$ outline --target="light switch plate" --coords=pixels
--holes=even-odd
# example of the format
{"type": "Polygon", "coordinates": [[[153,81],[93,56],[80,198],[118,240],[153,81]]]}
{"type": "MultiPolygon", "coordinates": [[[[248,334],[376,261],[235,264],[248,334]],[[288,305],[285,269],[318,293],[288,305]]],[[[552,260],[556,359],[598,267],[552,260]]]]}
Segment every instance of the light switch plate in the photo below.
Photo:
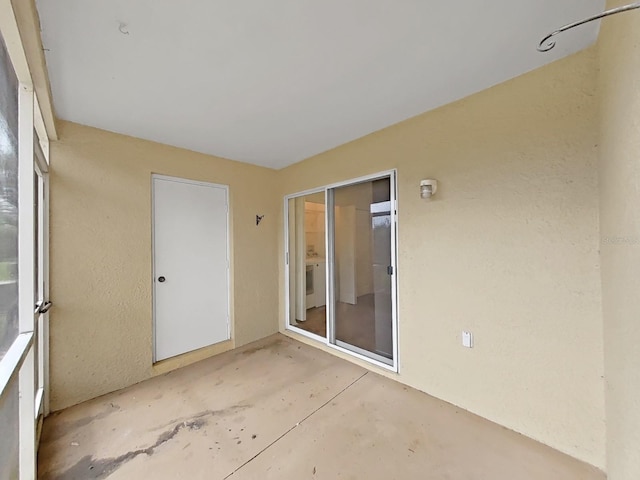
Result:
{"type": "Polygon", "coordinates": [[[472,332],[464,331],[462,333],[462,345],[467,348],[472,348],[473,346],[473,336],[472,332]]]}

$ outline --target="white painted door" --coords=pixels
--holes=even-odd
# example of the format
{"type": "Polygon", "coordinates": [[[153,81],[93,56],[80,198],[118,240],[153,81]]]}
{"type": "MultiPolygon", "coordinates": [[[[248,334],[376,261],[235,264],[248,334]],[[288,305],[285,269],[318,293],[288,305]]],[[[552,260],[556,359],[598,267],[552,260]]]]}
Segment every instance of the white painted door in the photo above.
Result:
{"type": "Polygon", "coordinates": [[[154,225],[154,321],[155,362],[230,339],[229,320],[228,206],[228,187],[155,175],[153,179],[154,225]]]}

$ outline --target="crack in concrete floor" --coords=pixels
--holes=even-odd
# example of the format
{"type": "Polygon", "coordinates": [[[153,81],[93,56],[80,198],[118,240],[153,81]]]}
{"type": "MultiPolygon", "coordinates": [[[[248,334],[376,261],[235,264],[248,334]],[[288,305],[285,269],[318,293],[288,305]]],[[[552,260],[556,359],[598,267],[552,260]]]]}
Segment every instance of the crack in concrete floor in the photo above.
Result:
{"type": "MultiPolygon", "coordinates": [[[[206,426],[208,418],[219,415],[238,412],[251,406],[245,405],[235,405],[227,409],[216,411],[208,410],[192,416],[187,419],[177,419],[169,424],[178,423],[171,429],[160,434],[154,444],[148,447],[130,451],[117,457],[97,459],[90,455],[84,456],[74,465],[58,475],[46,475],[40,480],[101,480],[106,478],[126,463],[141,455],[152,456],[157,448],[173,439],[182,429],[198,430],[206,426]]],[[[315,414],[321,410],[366,376],[369,372],[365,372],[324,403],[303,418],[281,435],[271,442],[250,458],[224,477],[225,480],[231,477],[274,445],[315,414]]]]}
{"type": "Polygon", "coordinates": [[[264,452],[281,440],[308,419],[328,405],[367,375],[370,372],[365,372],[331,398],[314,410],[277,438],[262,449],[256,454],[233,471],[229,474],[222,480],[226,480],[231,477],[258,457],[264,452]]]}
{"type": "Polygon", "coordinates": [[[216,416],[238,412],[251,407],[250,405],[236,405],[219,411],[208,410],[191,416],[189,420],[181,420],[171,429],[160,434],[154,444],[148,447],[131,451],[116,457],[96,459],[91,455],[84,456],[75,464],[63,472],[55,475],[48,474],[42,477],[41,480],[101,480],[106,478],[126,463],[141,455],[152,456],[157,448],[173,439],[182,429],[199,430],[208,424],[208,418],[216,416]]]}

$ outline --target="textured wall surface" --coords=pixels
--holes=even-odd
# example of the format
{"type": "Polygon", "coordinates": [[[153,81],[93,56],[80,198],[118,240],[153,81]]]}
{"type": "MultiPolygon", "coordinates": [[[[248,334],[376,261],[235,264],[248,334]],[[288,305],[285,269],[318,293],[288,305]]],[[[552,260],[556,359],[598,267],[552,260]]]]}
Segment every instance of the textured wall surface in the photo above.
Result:
{"type": "MultiPolygon", "coordinates": [[[[399,380],[602,468],[605,464],[605,434],[597,179],[597,151],[596,52],[592,49],[465,99],[376,133],[283,170],[283,195],[392,168],[398,168],[399,206],[399,380]],[[429,203],[419,199],[419,181],[424,178],[439,179],[438,194],[429,203]],[[460,337],[463,328],[475,332],[475,348],[463,349],[460,337]]],[[[286,302],[281,297],[281,317],[286,302]]]]}
{"type": "MultiPolygon", "coordinates": [[[[276,171],[229,161],[69,123],[60,123],[60,142],[51,143],[51,296],[56,306],[51,312],[51,407],[56,410],[138,382],[168,368],[152,368],[152,261],[151,238],[151,174],[155,173],[230,185],[233,337],[236,347],[277,331],[277,216],[281,204],[275,187],[276,171]],[[258,228],[255,224],[255,214],[267,215],[258,228]]],[[[203,352],[195,352],[192,360],[203,358],[203,352]]],[[[176,367],[190,360],[177,359],[176,367]]]]}
{"type": "MultiPolygon", "coordinates": [[[[640,10],[615,16],[603,23],[599,47],[600,64],[601,140],[599,168],[600,175],[602,283],[607,415],[607,468],[609,480],[636,480],[640,478],[640,348],[637,343],[640,338],[640,278],[638,274],[640,267],[640,10]]],[[[610,8],[627,2],[609,2],[610,8]]]]}
{"type": "Polygon", "coordinates": [[[234,331],[236,346],[267,335],[278,329],[278,264],[280,260],[280,318],[283,325],[284,298],[282,244],[282,195],[387,169],[398,168],[399,197],[400,373],[397,379],[602,468],[605,464],[603,352],[598,244],[596,51],[592,49],[511,81],[277,172],[219,159],[68,123],[61,123],[61,141],[52,145],[51,202],[52,294],[56,306],[51,315],[52,406],[54,410],[135,383],[168,368],[151,366],[151,211],[150,176],[152,172],[231,185],[234,331]],[[440,180],[438,195],[429,203],[419,200],[419,181],[429,176],[440,180]],[[475,332],[475,349],[462,349],[459,334],[464,328],[475,332]],[[267,214],[259,229],[255,227],[255,213],[267,214]]]}

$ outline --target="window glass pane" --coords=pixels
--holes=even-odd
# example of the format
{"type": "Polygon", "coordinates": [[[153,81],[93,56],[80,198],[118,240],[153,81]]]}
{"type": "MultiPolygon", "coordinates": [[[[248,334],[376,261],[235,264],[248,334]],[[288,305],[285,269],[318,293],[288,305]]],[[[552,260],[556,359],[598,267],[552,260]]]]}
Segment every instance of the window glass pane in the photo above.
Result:
{"type": "Polygon", "coordinates": [[[34,245],[34,308],[40,299],[39,278],[39,209],[39,201],[40,197],[39,188],[40,185],[38,173],[34,171],[34,236],[35,240],[34,245]]]}
{"type": "Polygon", "coordinates": [[[39,333],[36,328],[34,339],[34,345],[33,349],[34,355],[34,394],[37,399],[40,381],[39,374],[39,348],[38,350],[39,342],[39,333]]]}
{"type": "Polygon", "coordinates": [[[38,255],[37,253],[38,287],[39,300],[44,300],[44,244],[45,240],[44,223],[44,217],[45,213],[44,208],[44,197],[45,181],[43,176],[38,175],[38,213],[37,217],[38,221],[37,247],[38,255]]]}
{"type": "Polygon", "coordinates": [[[37,379],[36,390],[44,388],[44,330],[43,328],[44,324],[44,320],[43,315],[38,315],[37,324],[37,343],[34,344],[37,345],[36,352],[36,377],[37,379]]]}
{"type": "Polygon", "coordinates": [[[0,360],[18,335],[18,271],[17,267],[18,249],[18,82],[4,44],[0,37],[0,360]]]}
{"type": "Polygon", "coordinates": [[[18,437],[18,421],[19,417],[18,390],[17,374],[16,379],[10,383],[0,399],[0,478],[3,479],[13,480],[18,479],[19,468],[18,437]]]}
{"type": "Polygon", "coordinates": [[[333,189],[334,207],[333,221],[335,262],[334,294],[334,328],[335,344],[390,365],[393,365],[393,326],[391,241],[393,233],[391,218],[391,178],[385,178],[359,183],[333,189]]]}

